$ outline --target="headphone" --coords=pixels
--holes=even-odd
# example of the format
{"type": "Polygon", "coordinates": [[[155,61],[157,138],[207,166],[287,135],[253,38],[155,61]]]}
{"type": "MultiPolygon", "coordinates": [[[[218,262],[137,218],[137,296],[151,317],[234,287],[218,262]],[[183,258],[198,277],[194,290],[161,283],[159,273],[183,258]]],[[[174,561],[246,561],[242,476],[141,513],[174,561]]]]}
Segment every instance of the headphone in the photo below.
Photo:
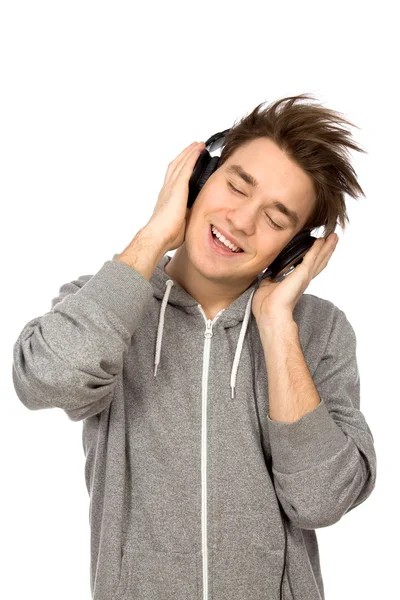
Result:
{"type": "MultiPolygon", "coordinates": [[[[311,236],[311,229],[303,229],[289,242],[269,266],[267,269],[258,275],[259,282],[263,279],[269,277],[276,282],[281,281],[294,270],[297,265],[301,263],[305,254],[318,238],[311,236]]],[[[210,152],[224,146],[227,134],[231,129],[226,129],[211,136],[205,143],[205,148],[201,153],[198,158],[189,181],[189,191],[187,207],[191,208],[198,194],[210,176],[215,172],[219,165],[220,160],[220,156],[211,157],[210,152]]]]}

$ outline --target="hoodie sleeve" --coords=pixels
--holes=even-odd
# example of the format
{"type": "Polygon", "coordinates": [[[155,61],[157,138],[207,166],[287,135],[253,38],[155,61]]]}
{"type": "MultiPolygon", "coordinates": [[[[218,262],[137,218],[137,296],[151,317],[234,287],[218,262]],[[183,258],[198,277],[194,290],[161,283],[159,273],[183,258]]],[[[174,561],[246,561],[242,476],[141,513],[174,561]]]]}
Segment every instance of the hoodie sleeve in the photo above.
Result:
{"type": "Polygon", "coordinates": [[[130,344],[131,338],[142,319],[145,309],[153,295],[152,284],[137,271],[123,262],[108,259],[94,276],[86,275],[61,286],[58,297],[53,299],[51,311],[29,321],[22,330],[13,347],[12,377],[17,396],[28,409],[35,410],[56,407],[63,409],[72,421],[79,421],[100,412],[109,406],[113,397],[117,376],[122,373],[124,355],[130,344]]]}
{"type": "Polygon", "coordinates": [[[267,416],[271,447],[273,479],[277,496],[288,518],[298,527],[304,529],[314,529],[331,525],[340,520],[342,516],[366,500],[375,487],[377,466],[373,435],[360,409],[360,381],[356,355],[356,337],[353,329],[343,311],[335,307],[332,329],[323,355],[312,377],[320,397],[319,405],[292,423],[274,421],[267,416]]]}

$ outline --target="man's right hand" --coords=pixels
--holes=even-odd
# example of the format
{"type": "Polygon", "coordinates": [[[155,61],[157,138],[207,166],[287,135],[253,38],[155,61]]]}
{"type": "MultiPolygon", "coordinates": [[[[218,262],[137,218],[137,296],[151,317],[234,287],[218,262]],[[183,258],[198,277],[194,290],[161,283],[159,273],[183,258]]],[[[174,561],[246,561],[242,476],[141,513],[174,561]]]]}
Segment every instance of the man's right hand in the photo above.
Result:
{"type": "Polygon", "coordinates": [[[189,181],[200,153],[206,148],[204,142],[193,142],[178,155],[168,166],[163,186],[159,194],[157,202],[150,219],[144,228],[148,234],[154,235],[163,242],[165,251],[177,249],[184,242],[187,218],[189,209],[187,205],[189,192],[189,181]]]}

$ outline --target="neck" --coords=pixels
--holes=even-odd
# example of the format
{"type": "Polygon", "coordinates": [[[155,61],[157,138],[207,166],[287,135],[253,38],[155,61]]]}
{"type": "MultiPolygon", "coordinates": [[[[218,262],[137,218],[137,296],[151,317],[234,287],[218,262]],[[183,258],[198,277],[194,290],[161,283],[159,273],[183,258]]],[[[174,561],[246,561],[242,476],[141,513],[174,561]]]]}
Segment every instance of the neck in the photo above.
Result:
{"type": "Polygon", "coordinates": [[[166,273],[200,304],[208,319],[212,320],[219,311],[226,308],[244,292],[249,286],[251,282],[246,286],[239,287],[236,281],[236,286],[225,283],[221,280],[211,279],[194,267],[188,257],[186,250],[186,245],[184,242],[176,251],[174,255],[166,265],[164,269],[166,273]]]}

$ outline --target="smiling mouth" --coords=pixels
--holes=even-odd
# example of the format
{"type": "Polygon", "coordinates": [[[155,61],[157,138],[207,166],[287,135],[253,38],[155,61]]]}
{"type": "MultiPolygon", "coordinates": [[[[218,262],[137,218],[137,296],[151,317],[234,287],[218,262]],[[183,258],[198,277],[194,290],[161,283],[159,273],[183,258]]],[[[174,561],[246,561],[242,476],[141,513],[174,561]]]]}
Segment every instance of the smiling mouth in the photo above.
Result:
{"type": "Polygon", "coordinates": [[[235,254],[244,253],[244,251],[240,248],[236,250],[232,250],[227,246],[220,240],[218,238],[213,232],[212,229],[214,226],[212,223],[210,226],[210,230],[212,238],[217,247],[226,250],[227,253],[235,254]]]}

